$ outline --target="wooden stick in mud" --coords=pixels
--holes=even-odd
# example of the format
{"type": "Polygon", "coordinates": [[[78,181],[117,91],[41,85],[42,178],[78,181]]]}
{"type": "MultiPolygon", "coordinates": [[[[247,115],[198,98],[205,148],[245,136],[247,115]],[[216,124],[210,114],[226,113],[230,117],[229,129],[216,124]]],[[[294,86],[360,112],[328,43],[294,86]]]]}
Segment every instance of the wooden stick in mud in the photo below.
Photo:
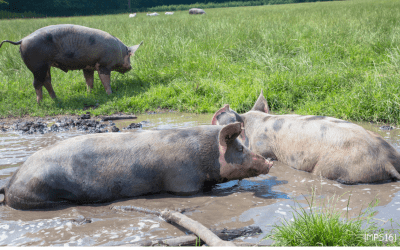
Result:
{"type": "MultiPolygon", "coordinates": [[[[149,240],[138,241],[133,243],[127,244],[121,244],[121,246],[192,246],[203,245],[205,242],[201,240],[199,243],[199,239],[196,235],[188,235],[170,238],[164,238],[149,240]]],[[[249,226],[241,228],[229,230],[225,229],[212,231],[214,233],[222,239],[226,240],[227,239],[231,239],[246,235],[250,236],[255,235],[262,232],[260,228],[256,227],[249,226]]],[[[269,246],[267,245],[263,245],[239,241],[231,241],[237,246],[269,246]]]]}
{"type": "Polygon", "coordinates": [[[169,221],[172,221],[181,226],[191,231],[198,236],[203,240],[210,246],[228,246],[235,247],[236,245],[231,242],[222,240],[212,232],[200,223],[178,212],[167,210],[163,210],[165,211],[161,211],[161,216],[165,219],[169,221]]]}
{"type": "Polygon", "coordinates": [[[200,223],[191,219],[184,215],[179,212],[167,210],[161,211],[156,211],[135,207],[128,206],[130,207],[112,207],[112,209],[126,210],[135,211],[154,214],[159,215],[167,221],[171,221],[189,230],[195,234],[199,237],[210,246],[227,246],[236,247],[232,242],[222,240],[212,232],[200,223]]]}
{"type": "Polygon", "coordinates": [[[134,115],[118,115],[114,116],[106,116],[102,117],[102,119],[103,121],[112,120],[130,119],[136,119],[138,118],[134,115]]]}
{"type": "MultiPolygon", "coordinates": [[[[166,239],[148,240],[141,241],[135,242],[131,244],[125,244],[120,246],[196,246],[198,243],[198,237],[194,235],[188,235],[186,236],[182,236],[171,238],[166,239]]],[[[232,242],[237,246],[243,246],[247,247],[254,246],[267,246],[265,245],[260,245],[252,243],[237,241],[239,242],[232,242]]],[[[205,244],[202,240],[200,244],[205,244]]]]}
{"type": "MultiPolygon", "coordinates": [[[[139,241],[129,244],[124,244],[120,246],[195,246],[198,240],[198,237],[194,235],[185,235],[187,236],[182,236],[171,238],[164,238],[153,240],[147,240],[139,241]]],[[[203,240],[200,242],[204,244],[203,240]]]]}

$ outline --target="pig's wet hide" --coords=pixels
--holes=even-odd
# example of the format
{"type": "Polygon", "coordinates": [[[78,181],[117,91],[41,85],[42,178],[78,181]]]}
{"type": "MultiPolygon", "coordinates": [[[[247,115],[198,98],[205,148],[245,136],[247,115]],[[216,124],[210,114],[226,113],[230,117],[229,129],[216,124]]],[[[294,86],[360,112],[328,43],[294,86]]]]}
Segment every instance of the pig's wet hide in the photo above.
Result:
{"type": "MultiPolygon", "coordinates": [[[[231,221],[232,217],[255,206],[254,200],[258,201],[257,205],[273,203],[272,199],[251,199],[254,193],[245,191],[253,189],[262,182],[257,177],[250,180],[242,180],[238,183],[234,181],[225,187],[217,185],[207,194],[203,193],[190,196],[179,196],[168,194],[160,194],[144,196],[133,199],[121,200],[111,203],[63,207],[55,210],[37,210],[27,211],[15,210],[6,206],[0,206],[0,228],[7,229],[4,233],[0,232],[0,245],[15,246],[50,246],[82,246],[107,245],[111,246],[125,244],[132,244],[140,240],[149,239],[167,238],[191,234],[188,230],[166,222],[157,215],[146,214],[142,212],[109,209],[115,205],[124,208],[139,206],[152,210],[159,210],[168,209],[183,212],[194,219],[199,221],[208,228],[216,230],[228,230],[252,225],[251,221],[247,222],[231,221]],[[227,202],[235,205],[233,209],[225,204],[227,202]],[[263,200],[270,200],[270,202],[263,202],[263,200]],[[235,203],[231,198],[237,199],[235,203]]],[[[250,229],[249,234],[241,230],[242,235],[235,236],[247,237],[252,234],[250,229]]],[[[266,174],[259,178],[272,178],[266,174]]]]}

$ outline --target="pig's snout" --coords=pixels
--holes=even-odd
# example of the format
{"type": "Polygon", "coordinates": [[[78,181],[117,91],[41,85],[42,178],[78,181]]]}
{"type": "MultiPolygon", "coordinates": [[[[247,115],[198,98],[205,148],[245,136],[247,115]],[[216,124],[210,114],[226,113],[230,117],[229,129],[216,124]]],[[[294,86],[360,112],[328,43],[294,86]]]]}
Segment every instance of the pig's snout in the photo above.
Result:
{"type": "Polygon", "coordinates": [[[265,159],[265,164],[267,164],[269,168],[270,169],[273,165],[273,161],[269,160],[270,159],[265,159]]]}
{"type": "Polygon", "coordinates": [[[252,153],[253,163],[252,165],[259,171],[259,174],[265,174],[269,173],[270,168],[273,166],[273,162],[270,158],[266,159],[258,154],[252,153]]]}
{"type": "Polygon", "coordinates": [[[131,70],[132,68],[132,66],[130,65],[126,67],[124,67],[120,70],[123,71],[120,73],[125,73],[131,70]]]}

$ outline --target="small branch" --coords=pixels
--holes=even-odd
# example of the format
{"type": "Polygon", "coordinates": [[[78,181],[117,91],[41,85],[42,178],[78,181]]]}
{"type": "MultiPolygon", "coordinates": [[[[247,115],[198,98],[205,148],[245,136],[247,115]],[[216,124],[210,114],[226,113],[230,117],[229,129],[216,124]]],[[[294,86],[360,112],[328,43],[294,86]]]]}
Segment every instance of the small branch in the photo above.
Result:
{"type": "Polygon", "coordinates": [[[130,119],[136,119],[138,118],[134,115],[119,115],[115,116],[106,116],[102,117],[103,122],[104,121],[113,120],[130,119]]]}
{"type": "MultiPolygon", "coordinates": [[[[195,246],[198,239],[198,237],[194,235],[189,235],[187,236],[183,236],[165,239],[166,238],[154,240],[147,240],[135,242],[131,244],[127,244],[130,246],[195,246]]],[[[200,244],[205,244],[202,240],[200,244]]]]}
{"type": "Polygon", "coordinates": [[[231,242],[222,240],[212,232],[200,223],[191,219],[188,217],[180,213],[174,211],[164,210],[165,211],[161,211],[161,216],[166,219],[170,221],[172,221],[181,226],[191,231],[198,236],[203,240],[210,246],[236,246],[231,242]]]}
{"type": "Polygon", "coordinates": [[[128,211],[133,211],[140,212],[148,214],[153,214],[159,216],[161,216],[161,212],[156,210],[152,210],[144,208],[131,206],[113,206],[109,209],[115,210],[128,211]]]}
{"type": "MultiPolygon", "coordinates": [[[[161,216],[161,211],[159,210],[152,210],[140,207],[130,206],[113,206],[109,208],[113,210],[130,211],[134,211],[148,214],[152,214],[156,215],[161,216]]],[[[181,213],[193,211],[200,206],[193,206],[195,207],[179,208],[175,209],[175,211],[181,213]]]]}
{"type": "MultiPolygon", "coordinates": [[[[196,246],[196,244],[203,245],[205,242],[201,240],[200,244],[198,241],[198,237],[194,235],[188,235],[186,236],[182,236],[171,238],[169,238],[165,239],[165,238],[154,240],[147,240],[135,242],[131,244],[125,244],[122,246],[196,246]]],[[[252,243],[238,241],[234,242],[231,242],[237,246],[244,246],[248,247],[253,246],[263,246],[265,245],[261,245],[252,243]]]]}
{"type": "Polygon", "coordinates": [[[222,240],[211,231],[204,226],[200,223],[191,219],[184,215],[179,212],[167,210],[161,211],[156,211],[142,208],[138,207],[126,206],[120,207],[112,207],[111,209],[121,210],[126,211],[135,211],[153,214],[158,215],[165,219],[167,221],[171,221],[189,230],[201,238],[205,242],[210,246],[230,246],[234,247],[235,245],[231,242],[222,240]]]}

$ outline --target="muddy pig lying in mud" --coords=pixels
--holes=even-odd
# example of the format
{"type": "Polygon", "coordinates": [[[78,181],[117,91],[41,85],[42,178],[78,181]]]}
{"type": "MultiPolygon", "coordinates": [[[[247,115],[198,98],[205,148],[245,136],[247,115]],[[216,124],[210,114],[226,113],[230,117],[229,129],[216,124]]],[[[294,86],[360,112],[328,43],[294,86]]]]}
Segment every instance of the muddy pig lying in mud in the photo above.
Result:
{"type": "Polygon", "coordinates": [[[296,169],[305,171],[346,184],[369,183],[400,179],[400,154],[387,142],[379,135],[365,129],[358,125],[342,120],[330,117],[308,115],[304,116],[298,115],[270,115],[268,105],[262,91],[253,108],[247,113],[240,115],[226,105],[214,114],[211,124],[224,125],[240,121],[244,127],[239,138],[250,150],[265,157],[274,158],[296,169]]]}
{"type": "Polygon", "coordinates": [[[241,123],[235,123],[225,126],[202,126],[191,128],[164,130],[140,131],[132,133],[121,133],[86,135],[73,138],[63,141],[34,153],[14,174],[6,185],[0,189],[0,193],[4,193],[6,205],[18,209],[29,209],[50,208],[63,203],[90,203],[105,202],[125,198],[164,191],[177,194],[191,194],[201,191],[204,186],[236,179],[240,179],[268,173],[272,166],[272,162],[250,151],[237,138],[241,132],[241,123]]]}
{"type": "Polygon", "coordinates": [[[93,89],[94,74],[94,70],[98,71],[100,79],[107,93],[111,95],[110,77],[111,71],[116,71],[121,73],[125,73],[131,69],[130,56],[132,56],[142,43],[131,47],[127,47],[117,38],[103,31],[82,26],[69,24],[62,24],[58,25],[53,25],[41,28],[17,42],[6,40],[0,44],[0,48],[5,41],[15,45],[20,45],[20,50],[21,56],[28,69],[33,73],[34,77],[33,85],[36,91],[38,104],[42,98],[42,86],[46,88],[52,98],[57,98],[51,84],[51,80],[50,67],[56,67],[66,72],[69,70],[83,70],[88,90],[93,89]]]}

